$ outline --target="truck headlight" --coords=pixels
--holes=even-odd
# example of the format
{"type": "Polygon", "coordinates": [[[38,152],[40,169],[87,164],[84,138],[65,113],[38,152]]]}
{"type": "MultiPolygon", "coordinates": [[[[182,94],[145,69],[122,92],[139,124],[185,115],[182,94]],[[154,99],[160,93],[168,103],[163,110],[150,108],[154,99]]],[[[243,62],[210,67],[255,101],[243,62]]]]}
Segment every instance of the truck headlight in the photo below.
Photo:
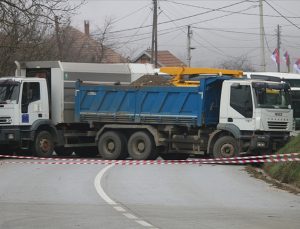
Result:
{"type": "Polygon", "coordinates": [[[264,142],[257,142],[257,147],[261,147],[262,148],[266,147],[266,143],[264,142]]]}
{"type": "Polygon", "coordinates": [[[7,138],[10,140],[16,139],[15,138],[15,137],[13,133],[9,133],[11,134],[7,134],[7,138]]]}

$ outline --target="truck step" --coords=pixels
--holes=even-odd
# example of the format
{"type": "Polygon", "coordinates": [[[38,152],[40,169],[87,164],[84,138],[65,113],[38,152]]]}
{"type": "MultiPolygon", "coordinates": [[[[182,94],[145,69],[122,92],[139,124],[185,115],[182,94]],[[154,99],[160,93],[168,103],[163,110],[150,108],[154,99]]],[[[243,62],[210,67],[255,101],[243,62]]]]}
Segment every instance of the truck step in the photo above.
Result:
{"type": "Polygon", "coordinates": [[[96,136],[96,132],[94,131],[89,131],[85,133],[64,133],[64,137],[87,137],[85,136],[89,137],[96,136]]]}
{"type": "Polygon", "coordinates": [[[63,146],[69,148],[76,147],[92,147],[96,146],[96,143],[80,143],[76,144],[66,144],[63,146]]]}

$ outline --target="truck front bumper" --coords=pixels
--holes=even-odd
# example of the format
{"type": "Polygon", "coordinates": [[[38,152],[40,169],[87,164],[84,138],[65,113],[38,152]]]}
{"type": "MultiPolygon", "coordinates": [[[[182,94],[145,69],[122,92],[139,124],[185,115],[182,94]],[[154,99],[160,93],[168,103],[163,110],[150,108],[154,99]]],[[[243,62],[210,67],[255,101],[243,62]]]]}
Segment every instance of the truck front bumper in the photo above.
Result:
{"type": "Polygon", "coordinates": [[[250,145],[250,149],[252,150],[259,149],[269,149],[276,150],[278,149],[287,143],[290,137],[290,133],[277,133],[279,134],[273,133],[269,133],[271,134],[266,134],[262,135],[256,134],[251,137],[250,145]]]}
{"type": "Polygon", "coordinates": [[[20,129],[17,127],[4,126],[0,127],[0,145],[10,145],[15,144],[20,142],[20,129]]]}

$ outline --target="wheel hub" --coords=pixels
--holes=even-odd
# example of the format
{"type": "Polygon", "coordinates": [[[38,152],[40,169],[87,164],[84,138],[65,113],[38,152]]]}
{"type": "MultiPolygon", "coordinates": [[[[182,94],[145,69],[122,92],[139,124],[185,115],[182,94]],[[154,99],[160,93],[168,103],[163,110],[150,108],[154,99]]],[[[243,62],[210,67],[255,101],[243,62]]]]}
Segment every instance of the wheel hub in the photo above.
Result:
{"type": "Polygon", "coordinates": [[[50,141],[49,143],[48,139],[42,139],[40,142],[40,149],[45,152],[48,152],[50,149],[50,141]]]}
{"type": "Polygon", "coordinates": [[[226,157],[230,157],[234,156],[234,149],[233,145],[226,143],[228,144],[224,144],[221,148],[221,154],[226,157]]]}
{"type": "Polygon", "coordinates": [[[145,150],[145,146],[144,142],[139,142],[137,146],[137,148],[139,152],[143,152],[145,150]]]}
{"type": "Polygon", "coordinates": [[[107,149],[111,152],[113,152],[115,148],[115,145],[113,141],[110,141],[107,145],[107,149]]]}

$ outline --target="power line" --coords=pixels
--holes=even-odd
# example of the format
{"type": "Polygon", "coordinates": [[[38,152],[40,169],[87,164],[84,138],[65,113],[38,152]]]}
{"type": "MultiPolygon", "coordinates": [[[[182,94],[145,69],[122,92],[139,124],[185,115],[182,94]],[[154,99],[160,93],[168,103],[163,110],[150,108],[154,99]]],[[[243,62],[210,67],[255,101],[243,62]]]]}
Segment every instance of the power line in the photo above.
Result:
{"type": "Polygon", "coordinates": [[[180,29],[181,31],[185,33],[184,28],[183,30],[183,26],[180,26],[174,22],[172,18],[165,13],[165,11],[162,11],[163,14],[171,21],[172,21],[172,22],[175,26],[175,27],[180,29]]]}
{"type": "MultiPolygon", "coordinates": [[[[133,35],[131,35],[130,39],[126,42],[128,43],[124,43],[122,48],[132,40],[134,36],[136,36],[140,30],[139,28],[133,35]]],[[[143,26],[148,19],[150,15],[151,12],[149,12],[149,13],[142,23],[141,22],[140,28],[143,26]]]]}
{"type": "MultiPolygon", "coordinates": [[[[151,38],[148,36],[146,37],[141,38],[133,40],[132,40],[129,42],[127,43],[132,43],[138,41],[149,39],[151,38]]],[[[161,36],[175,32],[179,30],[178,28],[177,30],[170,31],[168,32],[158,34],[161,36]]],[[[119,43],[122,44],[122,43],[123,42],[119,43]]],[[[124,41],[123,43],[125,43],[124,41]]]]}
{"type": "MultiPolygon", "coordinates": [[[[214,28],[202,27],[193,26],[193,28],[203,30],[207,30],[216,31],[230,33],[244,34],[247,35],[261,35],[258,33],[250,32],[246,32],[231,30],[227,30],[218,28],[214,28]]],[[[284,36],[289,37],[299,38],[300,36],[286,35],[284,36]]],[[[274,36],[274,34],[266,34],[264,35],[270,36],[274,36]]]]}
{"type": "Polygon", "coordinates": [[[148,4],[144,6],[126,15],[118,19],[112,21],[112,24],[114,24],[126,18],[131,16],[140,11],[151,5],[152,4],[148,4]]]}
{"type": "MultiPolygon", "coordinates": [[[[195,29],[210,31],[221,32],[228,33],[232,33],[248,35],[252,35],[257,36],[261,34],[253,32],[248,32],[233,30],[229,29],[215,28],[201,27],[193,26],[194,30],[195,29]]],[[[171,33],[173,32],[180,31],[178,30],[185,31],[182,29],[186,27],[186,25],[181,25],[183,26],[177,26],[166,29],[158,30],[158,34],[159,36],[161,32],[165,32],[163,34],[171,33]]],[[[121,36],[114,38],[110,38],[113,39],[121,39],[131,37],[136,37],[151,34],[151,32],[147,32],[143,33],[135,34],[131,35],[121,36]]],[[[300,36],[292,35],[284,35],[285,37],[292,38],[296,38],[296,39],[300,38],[300,36]]],[[[267,36],[274,36],[274,34],[264,34],[267,36]]],[[[227,38],[230,39],[234,39],[232,38],[227,38]]],[[[243,39],[239,39],[237,40],[241,40],[243,39]]]]}
{"type": "Polygon", "coordinates": [[[285,16],[279,12],[276,8],[271,5],[268,1],[264,0],[264,2],[268,5],[275,11],[283,18],[291,24],[297,28],[300,29],[300,27],[294,23],[285,16]]]}
{"type": "MultiPolygon", "coordinates": [[[[170,23],[173,23],[176,27],[174,28],[178,28],[183,30],[187,25],[193,25],[197,24],[214,20],[226,17],[236,13],[244,11],[249,10],[249,6],[248,8],[241,10],[237,12],[233,12],[229,14],[223,15],[217,17],[204,20],[192,23],[187,24],[185,25],[179,26],[175,23],[176,19],[175,20],[170,18],[164,11],[162,11],[167,18],[168,18],[170,23]]],[[[130,30],[137,29],[135,28],[139,29],[144,28],[149,26],[141,26],[139,27],[133,28],[130,30]]],[[[120,38],[124,38],[132,36],[130,35],[125,35],[127,36],[117,37],[120,38]]],[[[150,32],[146,32],[148,33],[143,33],[140,35],[148,34],[152,33],[150,32]]],[[[245,34],[256,34],[254,33],[246,33],[245,31],[245,34]]],[[[227,32],[233,32],[235,31],[231,30],[227,32]]],[[[116,31],[112,31],[114,32],[109,32],[112,33],[118,32],[116,31]]],[[[237,33],[244,33],[242,32],[234,32],[237,33]]],[[[164,31],[166,30],[170,30],[168,29],[164,29],[164,31]]],[[[120,31],[120,30],[118,31],[119,33],[120,31]]],[[[98,34],[93,34],[96,35],[98,34]]],[[[218,30],[217,28],[216,30],[218,30]]],[[[128,31],[127,29],[126,31],[128,31]]],[[[138,34],[137,36],[139,36],[138,34]]]]}
{"type": "Polygon", "coordinates": [[[215,46],[210,42],[203,38],[196,32],[195,33],[195,34],[207,43],[212,47],[215,49],[213,50],[204,46],[197,40],[193,38],[192,39],[194,42],[198,44],[202,47],[214,52],[222,55],[223,56],[232,58],[232,56],[227,55],[221,50],[217,47],[215,46]]]}
{"type": "MultiPolygon", "coordinates": [[[[197,8],[208,10],[212,10],[221,12],[232,13],[244,15],[253,16],[259,16],[259,14],[250,13],[246,13],[237,11],[238,12],[225,10],[219,9],[221,10],[215,9],[215,10],[211,8],[199,6],[198,5],[194,5],[185,3],[178,2],[170,0],[166,0],[164,1],[179,5],[187,6],[197,8]]],[[[265,14],[262,16],[267,17],[280,17],[282,16],[275,15],[271,15],[265,14]]],[[[294,17],[286,17],[289,18],[300,18],[300,17],[296,16],[292,16],[294,17]]],[[[256,1],[249,1],[252,2],[258,2],[256,1]]],[[[256,5],[255,7],[257,7],[256,5]]]]}
{"type": "MultiPolygon", "coordinates": [[[[206,14],[222,9],[228,8],[233,6],[248,2],[248,0],[244,0],[242,1],[241,1],[234,3],[221,7],[207,11],[195,14],[192,15],[179,18],[167,21],[164,21],[157,24],[159,25],[171,23],[177,21],[185,20],[191,18],[206,14]]],[[[118,33],[128,31],[139,29],[140,29],[140,27],[132,27],[134,28],[130,28],[119,30],[109,32],[111,33],[118,33]]],[[[147,25],[142,27],[141,28],[148,28],[153,26],[151,25],[147,25]]]]}

